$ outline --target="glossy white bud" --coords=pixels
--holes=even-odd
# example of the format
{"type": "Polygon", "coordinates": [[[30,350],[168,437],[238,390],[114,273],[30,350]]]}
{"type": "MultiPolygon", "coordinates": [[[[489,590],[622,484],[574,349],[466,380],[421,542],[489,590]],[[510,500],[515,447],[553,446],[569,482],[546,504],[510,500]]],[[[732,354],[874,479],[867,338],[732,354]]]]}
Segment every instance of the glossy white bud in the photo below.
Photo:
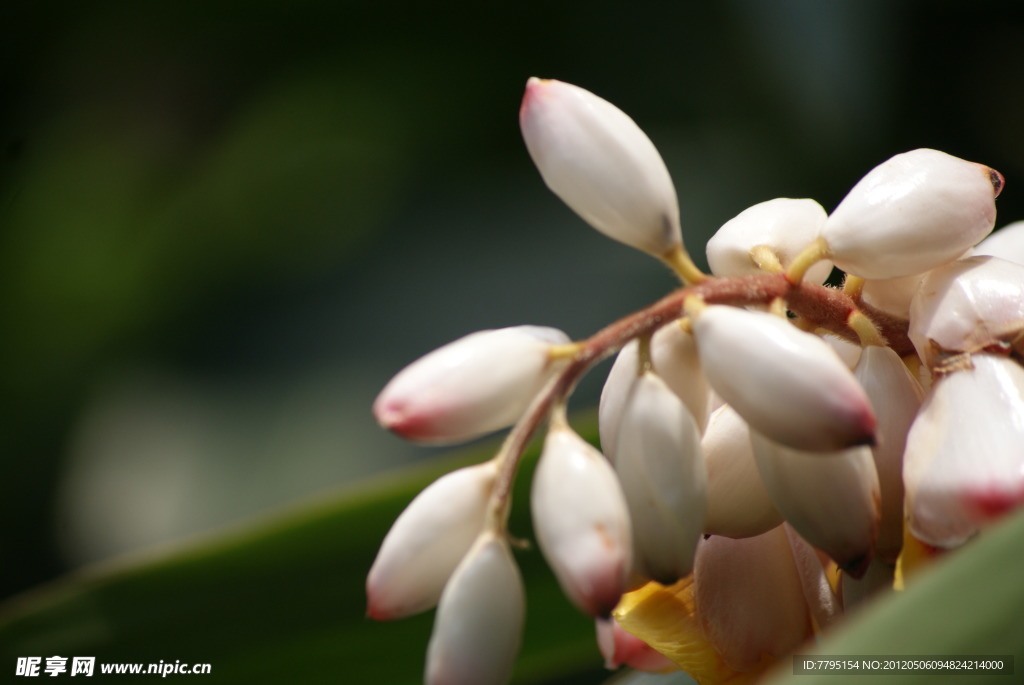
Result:
{"type": "Polygon", "coordinates": [[[799,449],[826,451],[871,442],[874,435],[875,417],[866,396],[848,368],[829,345],[815,335],[801,331],[783,319],[772,314],[719,305],[707,306],[692,324],[706,378],[714,390],[743,417],[750,426],[775,441],[799,449]]]}
{"type": "Polygon", "coordinates": [[[921,284],[927,272],[908,276],[885,279],[870,279],[865,281],[862,290],[862,299],[869,305],[894,316],[905,319],[909,318],[910,308],[913,297],[920,290],[921,284]]]}
{"type": "Polygon", "coordinates": [[[825,453],[803,452],[782,446],[753,431],[751,441],[756,461],[765,487],[776,506],[791,526],[807,541],[830,556],[839,566],[856,577],[863,574],[871,560],[880,518],[880,488],[871,450],[865,446],[825,453]]]}
{"type": "Polygon", "coordinates": [[[937,547],[956,547],[971,537],[985,522],[1024,504],[1024,368],[1010,358],[987,354],[978,354],[971,357],[972,368],[958,370],[938,379],[926,397],[908,436],[903,471],[906,490],[906,505],[911,532],[921,541],[937,547]]]}
{"type": "Polygon", "coordinates": [[[1014,341],[1024,329],[1024,266],[994,257],[980,256],[957,261],[929,273],[912,303],[909,334],[921,358],[931,367],[941,364],[946,357],[964,351],[975,351],[985,347],[1014,341]]]}
{"type": "Polygon", "coordinates": [[[488,501],[497,475],[496,463],[487,463],[462,468],[441,477],[421,492],[406,508],[392,526],[384,540],[368,575],[366,586],[369,617],[378,620],[388,620],[406,617],[435,607],[448,579],[484,527],[488,501]]]}
{"type": "MultiPolygon", "coordinates": [[[[695,342],[691,334],[676,323],[671,323],[656,331],[652,337],[650,346],[651,364],[655,372],[682,401],[696,420],[699,428],[703,429],[708,411],[709,389],[701,367],[695,342]]],[[[638,342],[632,341],[620,351],[610,371],[602,391],[599,408],[599,420],[601,444],[604,454],[614,463],[618,426],[624,402],[638,373],[638,342]]]]}
{"type": "Polygon", "coordinates": [[[700,432],[689,410],[658,376],[650,371],[635,379],[625,405],[619,427],[615,466],[629,510],[633,534],[633,570],[643,576],[668,585],[689,574],[692,569],[696,545],[703,532],[707,506],[707,476],[700,445],[700,432]]]}
{"type": "Polygon", "coordinates": [[[758,536],[740,539],[713,536],[699,545],[694,576],[694,597],[697,615],[707,638],[729,666],[740,671],[751,670],[765,654],[781,656],[789,653],[812,634],[812,626],[799,574],[784,529],[780,526],[758,536]]]}
{"type": "Polygon", "coordinates": [[[876,553],[887,562],[894,564],[902,546],[904,515],[902,466],[907,434],[921,404],[923,392],[917,380],[913,377],[897,354],[890,347],[866,346],[863,351],[855,373],[875,409],[878,420],[876,444],[871,448],[879,481],[881,502],[879,534],[875,545],[876,553]]]}
{"type": "Polygon", "coordinates": [[[918,149],[895,156],[873,169],[859,181],[830,215],[822,231],[835,265],[848,273],[870,279],[887,279],[920,273],[954,260],[987,235],[993,229],[996,213],[994,200],[1003,186],[1002,176],[989,167],[960,159],[936,150],[918,149]]]}
{"type": "Polygon", "coordinates": [[[704,533],[737,538],[759,535],[781,524],[783,519],[764,487],[753,456],[747,423],[729,406],[724,404],[712,414],[702,440],[708,479],[708,509],[704,533]]]}
{"type": "Polygon", "coordinates": [[[631,567],[632,535],[627,505],[618,480],[610,464],[601,453],[565,425],[555,425],[549,430],[533,480],[531,491],[531,508],[534,527],[540,548],[569,599],[581,610],[593,616],[607,617],[623,593],[631,567]]]}
{"type": "Polygon", "coordinates": [[[973,256],[993,256],[1019,264],[1024,264],[1024,221],[1016,221],[998,229],[978,244],[973,251],[973,256]]]}
{"type": "Polygon", "coordinates": [[[382,426],[409,440],[428,443],[447,444],[468,440],[508,426],[515,422],[558,367],[550,358],[551,347],[571,342],[565,334],[553,328],[533,326],[517,326],[473,333],[434,350],[405,368],[388,383],[376,399],[373,409],[375,417],[382,426]]]}
{"type": "MultiPolygon", "coordinates": [[[[817,239],[827,218],[826,212],[817,201],[808,199],[777,198],[751,206],[720,227],[706,245],[708,263],[714,275],[724,277],[756,274],[761,272],[751,255],[751,250],[759,245],[770,248],[784,268],[788,268],[793,259],[809,244],[817,239]]],[[[832,262],[825,260],[813,265],[805,277],[808,282],[824,283],[832,271],[832,262]]]]}
{"type": "Polygon", "coordinates": [[[502,685],[510,680],[520,643],[525,613],[524,591],[521,576],[506,541],[488,532],[481,535],[453,574],[441,597],[427,653],[425,681],[428,685],[502,685]]]}
{"type": "Polygon", "coordinates": [[[630,117],[609,102],[579,87],[558,81],[529,78],[520,111],[520,125],[528,151],[548,187],[590,225],[611,238],[659,257],[666,255],[682,245],[677,197],[668,170],[652,142],[630,117]]]}

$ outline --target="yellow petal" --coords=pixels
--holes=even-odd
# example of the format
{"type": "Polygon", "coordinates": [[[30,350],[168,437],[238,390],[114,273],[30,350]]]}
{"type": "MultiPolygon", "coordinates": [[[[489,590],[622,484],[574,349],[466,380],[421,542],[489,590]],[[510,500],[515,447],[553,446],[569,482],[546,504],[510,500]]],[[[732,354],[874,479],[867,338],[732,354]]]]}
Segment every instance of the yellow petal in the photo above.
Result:
{"type": "Polygon", "coordinates": [[[704,636],[694,612],[693,579],[692,575],[670,586],[664,586],[652,581],[634,591],[624,594],[613,615],[623,628],[669,658],[701,685],[744,685],[756,681],[775,660],[768,655],[764,655],[751,671],[739,672],[729,667],[704,636]]]}

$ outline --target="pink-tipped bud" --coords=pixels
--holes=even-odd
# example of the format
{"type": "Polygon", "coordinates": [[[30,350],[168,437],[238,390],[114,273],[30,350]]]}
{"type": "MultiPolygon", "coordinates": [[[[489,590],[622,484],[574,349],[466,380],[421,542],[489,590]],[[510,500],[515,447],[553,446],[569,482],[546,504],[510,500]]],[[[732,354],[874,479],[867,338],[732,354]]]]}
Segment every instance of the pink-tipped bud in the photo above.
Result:
{"type": "Polygon", "coordinates": [[[489,532],[484,532],[454,572],[441,597],[428,649],[425,682],[429,685],[502,685],[510,680],[521,637],[525,614],[524,590],[520,574],[506,541],[489,532]]]}
{"type": "Polygon", "coordinates": [[[934,270],[928,274],[912,303],[909,333],[920,357],[932,368],[940,365],[950,356],[1018,341],[1024,328],[1024,266],[988,255],[961,260],[934,270]]]}
{"type": "Polygon", "coordinates": [[[652,142],[629,116],[607,101],[579,87],[558,81],[529,78],[520,111],[520,125],[528,151],[548,187],[584,220],[599,231],[616,240],[659,257],[671,252],[682,245],[677,198],[668,170],[652,142]]]}
{"type": "MultiPolygon", "coordinates": [[[[777,198],[751,206],[720,227],[707,244],[706,251],[709,266],[716,276],[743,276],[759,273],[760,269],[750,253],[753,248],[763,246],[769,248],[778,259],[783,268],[787,268],[795,257],[809,244],[817,239],[827,218],[826,212],[817,201],[807,199],[777,198]]],[[[812,266],[805,278],[809,282],[822,283],[830,276],[832,263],[826,260],[812,266]]]]}
{"type": "Polygon", "coordinates": [[[650,371],[635,379],[626,402],[619,426],[615,468],[628,504],[633,533],[633,562],[636,573],[669,586],[691,572],[697,541],[701,538],[707,507],[707,475],[700,444],[700,434],[696,422],[683,403],[660,378],[650,371]]]}
{"type": "MultiPolygon", "coordinates": [[[[695,343],[691,334],[675,323],[671,323],[658,330],[652,337],[650,346],[651,366],[658,375],[686,406],[696,421],[699,429],[703,429],[708,411],[709,389],[700,365],[695,343]]],[[[601,447],[606,457],[614,463],[616,459],[615,448],[619,423],[625,401],[638,374],[638,344],[633,340],[620,351],[609,373],[601,394],[599,412],[601,447]]]]}
{"type": "Polygon", "coordinates": [[[624,666],[647,672],[656,673],[666,672],[677,668],[672,661],[639,638],[626,631],[613,619],[596,619],[595,623],[598,645],[605,662],[605,667],[611,670],[624,666]]]}
{"type": "Polygon", "coordinates": [[[497,474],[496,465],[493,461],[457,470],[442,477],[423,490],[407,507],[395,522],[383,542],[367,578],[368,615],[375,620],[399,619],[435,607],[447,581],[484,526],[488,502],[497,474]]]}
{"type": "Polygon", "coordinates": [[[626,501],[612,467],[601,453],[566,426],[554,425],[547,436],[532,485],[531,506],[535,531],[541,549],[569,599],[584,612],[597,617],[607,617],[623,593],[631,567],[631,526],[626,501]]]}
{"type": "Polygon", "coordinates": [[[807,541],[830,556],[843,569],[857,577],[863,574],[873,555],[873,547],[877,537],[880,514],[879,482],[870,448],[860,447],[825,453],[802,452],[779,445],[752,431],[751,441],[757,465],[767,492],[788,523],[807,541]]]}
{"type": "Polygon", "coordinates": [[[781,524],[783,519],[764,487],[753,456],[747,423],[729,406],[724,404],[712,414],[702,440],[702,448],[705,458],[708,482],[708,510],[704,533],[739,538],[759,535],[781,524]]]}
{"type": "Polygon", "coordinates": [[[995,200],[1003,185],[1003,176],[989,167],[960,159],[936,150],[919,149],[895,156],[872,170],[860,180],[830,215],[822,231],[835,265],[848,273],[870,279],[887,279],[921,273],[954,260],[991,232],[996,217],[995,200]]]}
{"type": "Polygon", "coordinates": [[[405,368],[387,384],[375,401],[373,411],[378,423],[406,439],[426,443],[447,444],[465,441],[508,426],[516,421],[558,366],[549,356],[552,346],[570,342],[565,334],[553,328],[530,326],[519,326],[473,333],[435,350],[405,368]]]}
{"type": "Polygon", "coordinates": [[[777,442],[797,449],[827,451],[873,442],[876,420],[868,399],[848,368],[829,345],[815,335],[801,331],[785,320],[771,314],[713,304],[702,311],[694,321],[693,328],[705,374],[712,387],[751,427],[777,442]]]}
{"type": "Polygon", "coordinates": [[[936,381],[921,408],[908,436],[903,471],[906,490],[906,507],[911,531],[916,538],[932,546],[948,548],[958,546],[979,530],[985,523],[1024,504],[1024,368],[1010,358],[987,354],[971,356],[971,367],[952,372],[936,381]]]}

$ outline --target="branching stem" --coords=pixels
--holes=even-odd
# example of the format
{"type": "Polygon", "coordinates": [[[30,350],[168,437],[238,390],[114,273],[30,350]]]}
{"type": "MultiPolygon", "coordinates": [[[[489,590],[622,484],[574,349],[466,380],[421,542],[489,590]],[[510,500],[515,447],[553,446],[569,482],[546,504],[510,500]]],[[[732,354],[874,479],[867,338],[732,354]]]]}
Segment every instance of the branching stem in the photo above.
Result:
{"type": "Polygon", "coordinates": [[[684,317],[686,300],[691,297],[691,307],[698,300],[707,304],[746,305],[766,305],[781,297],[791,310],[815,328],[822,328],[854,343],[876,344],[883,340],[901,356],[913,353],[913,346],[907,334],[907,322],[857,305],[849,295],[839,290],[804,281],[791,282],[789,274],[774,273],[732,278],[708,277],[698,283],[681,288],[652,304],[609,325],[589,338],[574,343],[574,353],[562,369],[537,396],[525,413],[509,433],[496,458],[499,463],[499,475],[491,497],[491,525],[495,530],[505,532],[514,480],[522,456],[529,444],[556,407],[563,407],[579,380],[600,361],[616,352],[633,339],[650,335],[663,326],[684,317]],[[852,319],[856,329],[849,326],[852,319]]]}

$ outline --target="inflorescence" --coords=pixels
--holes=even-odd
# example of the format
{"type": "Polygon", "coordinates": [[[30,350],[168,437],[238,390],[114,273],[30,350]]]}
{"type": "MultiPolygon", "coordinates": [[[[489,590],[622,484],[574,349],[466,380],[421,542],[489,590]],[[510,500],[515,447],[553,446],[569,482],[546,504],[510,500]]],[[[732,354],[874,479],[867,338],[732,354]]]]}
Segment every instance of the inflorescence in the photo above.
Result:
{"type": "Polygon", "coordinates": [[[829,215],[814,200],[780,198],[754,205],[723,225],[706,246],[711,275],[701,273],[685,250],[675,189],[656,147],[626,113],[586,90],[559,81],[530,78],[519,115],[528,151],[549,188],[593,228],[664,262],[681,278],[683,287],[579,342],[553,328],[524,326],[477,332],[443,346],[402,370],[380,393],[373,410],[380,424],[409,440],[442,445],[465,441],[512,426],[495,458],[442,476],[414,499],[389,530],[367,579],[368,614],[379,621],[400,618],[438,607],[426,665],[426,683],[504,683],[511,677],[525,614],[524,593],[507,526],[512,485],[525,448],[544,426],[548,428],[529,497],[538,545],[572,604],[596,619],[599,643],[609,666],[626,664],[647,670],[682,668],[705,684],[758,673],[839,618],[844,610],[879,587],[899,585],[923,560],[961,545],[1024,498],[1024,223],[1007,226],[989,239],[1004,178],[991,168],[925,148],[899,154],[868,172],[829,215]],[[598,362],[617,352],[599,403],[600,451],[573,431],[565,404],[580,378],[598,362]],[[824,285],[835,267],[846,274],[841,289],[824,285]]]}

